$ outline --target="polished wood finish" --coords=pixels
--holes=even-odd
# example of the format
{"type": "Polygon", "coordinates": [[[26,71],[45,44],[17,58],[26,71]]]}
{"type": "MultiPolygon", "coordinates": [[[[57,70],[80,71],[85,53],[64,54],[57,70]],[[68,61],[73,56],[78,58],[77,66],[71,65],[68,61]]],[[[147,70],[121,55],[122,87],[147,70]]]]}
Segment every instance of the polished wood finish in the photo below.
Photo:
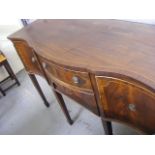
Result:
{"type": "Polygon", "coordinates": [[[46,73],[51,77],[51,76],[59,80],[69,84],[72,86],[78,87],[81,88],[86,89],[86,91],[92,91],[92,88],[90,78],[88,72],[82,72],[74,70],[68,69],[64,67],[59,66],[52,63],[43,58],[40,60],[43,66],[46,73]]]}
{"type": "Polygon", "coordinates": [[[53,91],[56,98],[64,114],[65,115],[67,120],[70,125],[74,124],[73,123],[73,121],[70,116],[66,106],[63,98],[61,94],[58,92],[54,90],[55,91],[53,91]]]}
{"type": "Polygon", "coordinates": [[[40,86],[35,76],[36,75],[30,74],[29,75],[29,76],[33,83],[35,87],[40,95],[44,102],[45,106],[49,107],[50,105],[46,99],[45,95],[44,95],[40,86]]]}
{"type": "Polygon", "coordinates": [[[109,121],[105,121],[103,117],[101,118],[103,127],[106,135],[112,135],[113,134],[112,129],[112,123],[109,121]]]}
{"type": "Polygon", "coordinates": [[[26,69],[29,73],[34,73],[40,75],[42,75],[43,74],[38,62],[36,56],[34,52],[34,48],[33,50],[32,48],[28,46],[26,42],[25,42],[18,41],[14,42],[14,45],[16,49],[17,50],[20,57],[26,69]]]}
{"type": "Polygon", "coordinates": [[[53,79],[53,84],[55,89],[60,92],[64,94],[73,99],[79,103],[83,106],[85,107],[94,113],[94,114],[99,115],[95,98],[94,93],[90,92],[87,92],[80,89],[76,89],[75,87],[72,87],[67,84],[61,82],[55,79],[54,81],[53,79]]]}
{"type": "Polygon", "coordinates": [[[29,76],[38,92],[43,100],[46,107],[49,107],[50,105],[47,100],[44,94],[43,93],[41,88],[35,76],[34,74],[33,76],[34,73],[44,77],[43,75],[44,75],[42,68],[39,63],[37,59],[37,57],[33,48],[29,47],[27,43],[24,41],[15,41],[14,43],[14,47],[15,47],[18,53],[18,54],[22,61],[24,66],[25,66],[25,68],[29,74],[29,76]]]}
{"type": "Polygon", "coordinates": [[[155,130],[155,105],[154,107],[155,102],[155,98],[154,93],[151,92],[144,87],[135,83],[127,82],[121,79],[106,77],[97,77],[97,82],[100,94],[102,109],[104,113],[104,117],[111,119],[117,120],[128,123],[129,124],[133,126],[139,126],[137,127],[143,131],[143,132],[153,134],[155,130]]]}
{"type": "MultiPolygon", "coordinates": [[[[38,74],[44,77],[56,92],[63,93],[68,96],[77,101],[84,106],[97,115],[101,117],[106,134],[112,134],[112,127],[110,121],[119,121],[134,127],[143,133],[151,134],[155,132],[155,74],[154,70],[155,62],[155,43],[155,26],[128,22],[116,20],[38,20],[12,35],[9,38],[14,44],[24,64],[27,71],[32,74],[38,74]]],[[[60,95],[58,101],[62,103],[60,95]]]]}
{"type": "Polygon", "coordinates": [[[99,115],[95,98],[91,84],[91,81],[88,73],[86,72],[82,72],[74,70],[71,70],[64,67],[63,68],[50,62],[49,62],[45,59],[40,57],[40,61],[43,66],[44,70],[49,82],[49,84],[53,86],[54,84],[54,88],[58,91],[68,96],[76,101],[97,115],[99,115]],[[79,81],[75,81],[75,83],[73,77],[77,77],[79,81]]]}

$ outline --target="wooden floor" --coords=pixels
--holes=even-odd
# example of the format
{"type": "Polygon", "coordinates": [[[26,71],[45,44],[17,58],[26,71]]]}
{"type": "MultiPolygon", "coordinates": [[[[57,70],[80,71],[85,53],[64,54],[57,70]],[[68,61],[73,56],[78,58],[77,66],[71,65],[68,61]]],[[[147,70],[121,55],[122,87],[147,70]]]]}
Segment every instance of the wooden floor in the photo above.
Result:
{"type": "MultiPolygon", "coordinates": [[[[68,125],[68,124],[60,108],[55,99],[51,90],[47,84],[42,78],[38,77],[38,79],[51,105],[50,108],[46,108],[42,102],[38,94],[24,70],[17,74],[17,76],[22,85],[19,87],[16,86],[7,92],[7,97],[0,97],[0,134],[20,134],[18,135],[25,134],[35,134],[39,135],[42,134],[46,135],[50,134],[59,135],[57,134],[70,135],[92,135],[94,134],[99,135],[104,133],[100,119],[96,116],[77,104],[73,101],[66,97],[64,97],[71,115],[75,122],[72,126],[68,125]]],[[[125,126],[121,125],[117,123],[113,123],[114,134],[127,134],[131,135],[133,134],[137,134],[136,132],[125,126]]]]}

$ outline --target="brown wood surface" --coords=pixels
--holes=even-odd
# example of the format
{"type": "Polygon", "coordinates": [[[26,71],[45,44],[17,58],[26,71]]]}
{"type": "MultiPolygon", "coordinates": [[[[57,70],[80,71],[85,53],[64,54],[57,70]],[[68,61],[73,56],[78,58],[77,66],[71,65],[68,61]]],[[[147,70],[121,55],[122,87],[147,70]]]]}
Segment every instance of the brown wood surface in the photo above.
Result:
{"type": "Polygon", "coordinates": [[[155,62],[154,55],[155,57],[155,26],[144,24],[140,24],[123,21],[113,20],[38,20],[25,28],[9,37],[12,40],[23,40],[27,41],[30,46],[34,48],[37,53],[46,58],[59,64],[65,65],[65,66],[81,68],[83,70],[89,70],[95,72],[100,71],[104,71],[118,73],[125,75],[130,76],[141,81],[145,83],[151,87],[155,88],[155,74],[154,70],[155,62]]]}
{"type": "Polygon", "coordinates": [[[50,74],[52,76],[60,80],[61,81],[62,81],[71,85],[74,86],[81,88],[86,89],[86,91],[92,91],[92,87],[90,79],[88,72],[82,72],[69,69],[65,68],[66,67],[61,67],[52,63],[51,62],[46,60],[46,59],[39,57],[40,59],[40,61],[44,67],[45,73],[46,71],[48,75],[50,74]],[[74,79],[74,77],[78,78],[78,79],[77,83],[74,83],[73,77],[74,79]]]}
{"type": "Polygon", "coordinates": [[[146,89],[140,85],[135,84],[119,79],[111,77],[105,77],[101,76],[103,77],[96,77],[97,81],[97,83],[100,94],[101,103],[100,108],[103,112],[104,113],[104,117],[107,118],[117,120],[128,123],[129,124],[142,130],[143,132],[153,134],[155,130],[155,97],[154,93],[151,92],[146,89]]]}
{"type": "Polygon", "coordinates": [[[98,110],[97,105],[94,94],[93,92],[88,92],[82,89],[77,88],[69,85],[65,83],[60,81],[53,78],[52,78],[54,86],[55,89],[59,92],[64,94],[65,95],[66,95],[79,103],[83,106],[87,108],[87,109],[91,111],[95,114],[99,116],[99,114],[98,110]]]}
{"type": "Polygon", "coordinates": [[[43,75],[42,70],[38,62],[34,52],[34,49],[29,46],[28,46],[26,42],[19,41],[15,41],[14,44],[15,47],[18,52],[18,54],[20,57],[23,63],[23,64],[28,72],[30,73],[34,73],[39,75],[43,75]]]}
{"type": "Polygon", "coordinates": [[[73,99],[91,111],[95,114],[99,116],[99,113],[93,90],[92,87],[90,78],[88,73],[87,72],[83,72],[67,69],[65,67],[61,67],[52,63],[41,57],[39,57],[39,59],[43,67],[43,69],[48,80],[50,85],[53,86],[54,86],[55,90],[64,94],[73,99]],[[74,83],[74,82],[72,78],[76,76],[79,80],[79,83],[74,83]]]}
{"type": "Polygon", "coordinates": [[[71,119],[70,115],[66,106],[63,98],[61,94],[54,90],[53,92],[62,110],[69,124],[72,125],[73,124],[73,120],[71,119]]]}
{"type": "Polygon", "coordinates": [[[42,90],[38,82],[36,77],[34,76],[36,75],[30,74],[29,75],[29,76],[33,83],[36,89],[40,95],[42,99],[43,100],[46,107],[49,107],[50,105],[47,100],[43,92],[42,91],[42,90]]]}
{"type": "Polygon", "coordinates": [[[151,134],[155,132],[155,51],[155,26],[151,25],[134,23],[117,20],[38,20],[10,36],[9,38],[14,44],[28,72],[34,74],[39,74],[46,78],[50,85],[54,86],[55,91],[66,94],[68,96],[79,102],[84,106],[95,113],[99,116],[101,114],[103,125],[107,134],[112,134],[112,130],[110,120],[120,121],[130,125],[138,129],[143,132],[151,134]],[[81,81],[78,83],[74,83],[73,78],[75,75],[81,81]],[[33,56],[36,61],[31,61],[33,56]]]}

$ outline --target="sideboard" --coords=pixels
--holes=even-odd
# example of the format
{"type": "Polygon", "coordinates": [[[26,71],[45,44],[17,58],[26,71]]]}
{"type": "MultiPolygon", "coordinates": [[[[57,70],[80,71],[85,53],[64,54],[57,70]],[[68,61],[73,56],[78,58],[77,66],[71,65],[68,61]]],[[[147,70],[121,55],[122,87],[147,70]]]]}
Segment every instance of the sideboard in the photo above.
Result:
{"type": "Polygon", "coordinates": [[[73,99],[96,115],[100,117],[106,134],[112,134],[112,127],[111,122],[116,121],[130,126],[136,129],[140,134],[151,134],[155,133],[155,26],[118,20],[61,20],[63,19],[55,20],[38,20],[20,30],[8,37],[13,43],[24,65],[27,72],[47,107],[50,106],[44,95],[35,76],[36,74],[41,76],[46,79],[48,83],[53,89],[53,91],[69,123],[73,123],[61,94],[63,94],[73,99]]]}

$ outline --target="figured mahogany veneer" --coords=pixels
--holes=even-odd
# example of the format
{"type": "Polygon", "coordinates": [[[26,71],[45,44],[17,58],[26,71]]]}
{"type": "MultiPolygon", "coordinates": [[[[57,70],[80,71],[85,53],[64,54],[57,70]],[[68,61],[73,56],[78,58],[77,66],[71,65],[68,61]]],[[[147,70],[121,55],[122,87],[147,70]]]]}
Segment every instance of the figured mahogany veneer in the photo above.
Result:
{"type": "MultiPolygon", "coordinates": [[[[43,58],[40,57],[40,61],[42,64],[46,73],[47,74],[51,77],[58,79],[63,82],[66,83],[71,84],[69,85],[85,89],[87,91],[93,91],[92,88],[90,78],[88,72],[82,72],[74,70],[68,69],[64,67],[59,66],[52,63],[43,58]]],[[[50,81],[50,78],[49,79],[50,81]]]]}
{"type": "Polygon", "coordinates": [[[56,91],[57,91],[64,94],[78,102],[85,107],[94,113],[94,114],[99,115],[98,112],[97,106],[96,103],[95,97],[93,92],[90,92],[84,91],[80,89],[76,89],[73,87],[71,87],[68,85],[55,80],[54,82],[53,80],[53,85],[56,91]]]}
{"type": "Polygon", "coordinates": [[[29,47],[26,42],[25,42],[18,41],[14,42],[14,45],[19,55],[22,60],[25,67],[27,71],[31,73],[35,73],[41,75],[42,75],[42,72],[38,62],[33,48],[29,47]]]}
{"type": "Polygon", "coordinates": [[[78,102],[82,105],[87,108],[94,113],[98,115],[99,115],[95,98],[92,87],[90,78],[88,73],[86,72],[82,72],[74,70],[68,69],[64,67],[59,66],[52,63],[43,58],[39,57],[40,61],[43,66],[44,70],[50,84],[54,86],[55,90],[68,96],[78,102]]]}
{"type": "Polygon", "coordinates": [[[9,38],[13,43],[23,63],[38,91],[45,102],[45,105],[49,106],[33,74],[38,74],[44,77],[52,87],[55,95],[69,123],[73,123],[68,112],[63,99],[61,93],[66,95],[78,102],[98,116],[101,117],[106,134],[112,134],[112,130],[111,121],[119,121],[135,128],[142,133],[151,134],[155,133],[155,26],[127,22],[116,20],[38,20],[12,35],[9,38]]]}
{"type": "Polygon", "coordinates": [[[141,130],[151,134],[155,131],[155,125],[154,127],[155,121],[154,116],[155,112],[155,108],[154,104],[155,98],[154,94],[143,86],[131,82],[127,82],[123,80],[111,77],[96,77],[97,81],[97,84],[99,89],[101,102],[101,108],[103,111],[106,118],[113,119],[120,121],[125,121],[125,122],[130,124],[133,126],[138,126],[141,130]]]}

